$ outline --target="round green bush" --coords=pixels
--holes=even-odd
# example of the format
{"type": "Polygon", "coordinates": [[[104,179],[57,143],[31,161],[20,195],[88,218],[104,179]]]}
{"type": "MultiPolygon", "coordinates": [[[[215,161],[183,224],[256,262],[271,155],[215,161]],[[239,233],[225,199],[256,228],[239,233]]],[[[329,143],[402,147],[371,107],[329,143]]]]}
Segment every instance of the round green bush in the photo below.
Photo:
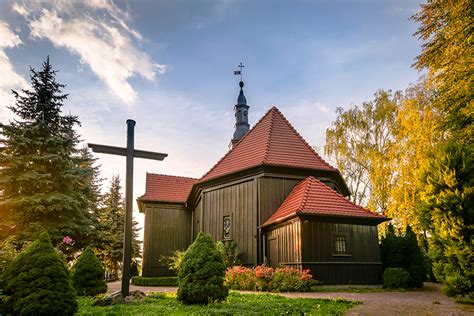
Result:
{"type": "Polygon", "coordinates": [[[410,275],[405,269],[401,268],[386,268],[383,274],[383,287],[386,288],[392,289],[407,288],[410,282],[410,275]]]}
{"type": "Polygon", "coordinates": [[[205,304],[225,300],[228,295],[228,288],[224,285],[225,267],[222,254],[216,248],[210,235],[200,233],[194,242],[185,253],[179,272],[178,277],[179,286],[177,296],[178,300],[186,304],[205,304]]]}
{"type": "Polygon", "coordinates": [[[78,259],[73,268],[73,285],[79,295],[84,296],[95,296],[96,294],[105,293],[107,290],[107,286],[104,277],[104,269],[101,263],[90,248],[88,246],[78,259]]]}
{"type": "Polygon", "coordinates": [[[3,275],[4,293],[4,303],[8,305],[9,313],[16,315],[73,315],[78,309],[78,305],[76,299],[76,294],[72,285],[70,274],[63,259],[52,246],[49,237],[47,233],[42,233],[39,238],[14,259],[3,275]]]}

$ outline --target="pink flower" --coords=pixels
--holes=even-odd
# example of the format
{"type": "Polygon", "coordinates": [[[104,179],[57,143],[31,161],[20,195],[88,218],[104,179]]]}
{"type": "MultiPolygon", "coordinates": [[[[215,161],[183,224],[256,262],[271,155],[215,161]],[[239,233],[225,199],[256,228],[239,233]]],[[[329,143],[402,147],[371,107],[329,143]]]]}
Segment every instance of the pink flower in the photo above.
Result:
{"type": "Polygon", "coordinates": [[[63,243],[70,245],[72,245],[74,241],[73,240],[71,237],[67,236],[66,235],[63,239],[63,243]]]}

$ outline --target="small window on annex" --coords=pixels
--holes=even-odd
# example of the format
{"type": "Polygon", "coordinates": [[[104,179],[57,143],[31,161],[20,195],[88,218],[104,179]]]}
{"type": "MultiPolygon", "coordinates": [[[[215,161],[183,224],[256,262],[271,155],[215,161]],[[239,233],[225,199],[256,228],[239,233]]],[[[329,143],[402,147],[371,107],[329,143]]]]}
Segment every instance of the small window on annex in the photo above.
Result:
{"type": "Polygon", "coordinates": [[[229,215],[223,217],[223,239],[230,239],[231,237],[231,216],[229,215]]]}
{"type": "Polygon", "coordinates": [[[334,248],[335,254],[347,254],[346,236],[342,235],[336,235],[334,238],[334,248]]]}

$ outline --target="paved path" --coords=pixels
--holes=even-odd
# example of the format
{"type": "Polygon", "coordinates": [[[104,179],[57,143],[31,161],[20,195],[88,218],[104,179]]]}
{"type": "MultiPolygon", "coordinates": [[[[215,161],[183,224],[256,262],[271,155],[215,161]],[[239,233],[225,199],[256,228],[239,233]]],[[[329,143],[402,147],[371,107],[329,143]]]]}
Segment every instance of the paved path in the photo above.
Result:
{"type": "MultiPolygon", "coordinates": [[[[416,291],[402,292],[377,292],[363,293],[329,292],[281,293],[282,296],[293,298],[299,297],[314,298],[323,298],[334,299],[339,298],[362,301],[363,303],[348,311],[347,315],[401,315],[405,316],[418,315],[474,315],[474,305],[456,304],[453,299],[446,296],[440,292],[440,284],[426,283],[424,288],[416,291]]],[[[177,287],[151,287],[135,286],[131,285],[130,289],[133,290],[137,289],[146,292],[175,292],[177,287]]],[[[108,292],[116,291],[120,289],[120,282],[108,283],[109,287],[108,292]]]]}

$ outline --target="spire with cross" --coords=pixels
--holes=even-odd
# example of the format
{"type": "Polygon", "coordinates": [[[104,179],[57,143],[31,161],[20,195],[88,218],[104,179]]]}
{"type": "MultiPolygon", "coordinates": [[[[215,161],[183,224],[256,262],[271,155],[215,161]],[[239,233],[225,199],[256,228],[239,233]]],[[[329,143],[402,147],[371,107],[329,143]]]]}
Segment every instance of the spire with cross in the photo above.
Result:
{"type": "Polygon", "coordinates": [[[234,71],[234,75],[240,75],[240,82],[243,82],[243,68],[245,67],[242,62],[236,67],[240,68],[240,70],[238,70],[234,71]]]}
{"type": "Polygon", "coordinates": [[[239,75],[241,76],[239,84],[240,88],[240,92],[237,100],[237,104],[234,106],[235,118],[236,118],[235,129],[231,142],[229,146],[231,148],[249,131],[250,127],[248,120],[248,114],[249,106],[247,105],[247,101],[243,91],[244,83],[242,79],[242,73],[244,66],[242,62],[237,66],[241,69],[234,71],[234,75],[239,75]]]}

